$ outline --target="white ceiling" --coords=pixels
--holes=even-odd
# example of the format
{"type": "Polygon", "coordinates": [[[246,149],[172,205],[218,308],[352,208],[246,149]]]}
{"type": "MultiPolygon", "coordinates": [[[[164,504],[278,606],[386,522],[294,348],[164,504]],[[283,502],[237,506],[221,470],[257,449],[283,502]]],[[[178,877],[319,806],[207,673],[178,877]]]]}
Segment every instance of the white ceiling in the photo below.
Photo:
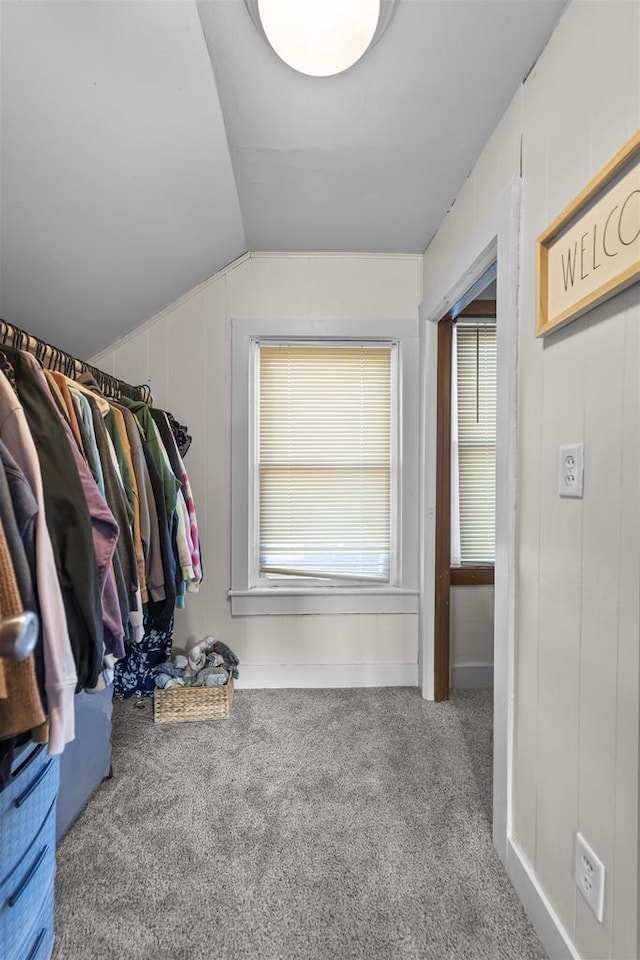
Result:
{"type": "Polygon", "coordinates": [[[1,57],[0,316],[85,357],[128,331],[246,250],[422,252],[511,98],[545,44],[567,0],[400,0],[385,35],[353,69],[333,78],[309,78],[290,70],[269,48],[240,0],[29,0],[0,0],[1,57]]]}

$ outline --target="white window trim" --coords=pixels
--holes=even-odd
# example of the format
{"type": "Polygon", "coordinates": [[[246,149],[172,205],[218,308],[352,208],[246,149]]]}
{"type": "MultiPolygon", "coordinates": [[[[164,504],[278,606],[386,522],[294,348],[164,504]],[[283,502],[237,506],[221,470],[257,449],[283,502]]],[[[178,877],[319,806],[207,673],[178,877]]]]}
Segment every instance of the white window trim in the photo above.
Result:
{"type": "Polygon", "coordinates": [[[418,613],[418,563],[419,527],[417,521],[419,501],[418,494],[419,433],[418,426],[419,329],[417,321],[259,320],[232,320],[232,512],[231,544],[232,550],[232,583],[229,592],[232,615],[335,613],[418,613]],[[347,585],[280,584],[252,586],[251,534],[253,523],[253,506],[251,500],[250,470],[256,469],[249,421],[254,402],[252,356],[256,341],[281,340],[361,342],[365,340],[395,342],[398,354],[398,421],[401,433],[397,446],[401,471],[397,494],[397,570],[394,583],[377,586],[353,584],[347,585]]]}
{"type": "MultiPolygon", "coordinates": [[[[398,485],[400,456],[400,440],[397,427],[399,422],[400,400],[400,352],[397,338],[380,340],[364,339],[306,338],[256,337],[251,339],[250,368],[250,404],[249,431],[250,469],[253,480],[249,501],[249,534],[255,546],[259,539],[259,508],[260,492],[257,480],[259,453],[259,432],[256,428],[259,418],[259,400],[260,390],[255,390],[259,380],[260,346],[295,345],[339,347],[369,347],[391,348],[391,502],[390,545],[391,561],[390,578],[372,586],[396,586],[400,585],[399,570],[398,532],[400,528],[400,502],[398,485]]],[[[273,580],[259,573],[258,552],[254,547],[251,558],[249,589],[264,588],[269,593],[289,587],[315,590],[325,586],[332,590],[338,587],[345,587],[344,577],[333,581],[326,577],[287,577],[285,581],[273,580]]],[[[359,582],[355,575],[349,578],[349,586],[357,589],[372,585],[370,580],[363,579],[359,582]]]]}

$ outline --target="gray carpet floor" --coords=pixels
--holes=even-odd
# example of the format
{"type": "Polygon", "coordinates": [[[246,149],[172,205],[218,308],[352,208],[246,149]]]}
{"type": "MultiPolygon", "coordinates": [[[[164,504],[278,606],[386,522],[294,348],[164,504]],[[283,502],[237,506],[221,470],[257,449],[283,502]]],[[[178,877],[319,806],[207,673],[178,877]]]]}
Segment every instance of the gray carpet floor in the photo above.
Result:
{"type": "Polygon", "coordinates": [[[114,716],[114,778],[104,783],[59,850],[56,895],[57,960],[423,960],[542,960],[545,956],[491,845],[491,692],[459,690],[448,704],[423,702],[415,689],[386,689],[238,691],[229,721],[153,725],[151,702],[137,710],[131,701],[116,704],[114,716]]]}

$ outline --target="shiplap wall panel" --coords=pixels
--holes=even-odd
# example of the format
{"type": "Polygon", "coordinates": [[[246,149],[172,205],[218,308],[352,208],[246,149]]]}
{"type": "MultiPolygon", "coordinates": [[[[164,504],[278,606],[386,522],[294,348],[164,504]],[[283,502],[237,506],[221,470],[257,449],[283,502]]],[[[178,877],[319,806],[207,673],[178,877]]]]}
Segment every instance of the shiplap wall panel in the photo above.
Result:
{"type": "Polygon", "coordinates": [[[522,136],[522,197],[518,383],[518,544],[513,811],[513,833],[543,892],[582,956],[628,960],[638,957],[638,637],[640,629],[638,590],[640,507],[637,460],[640,429],[638,366],[639,286],[543,341],[535,339],[535,239],[640,126],[640,5],[634,2],[572,2],[561,20],[548,45],[507,112],[425,254],[424,290],[453,263],[467,236],[515,173],[513,145],[522,136]],[[589,841],[602,848],[607,870],[607,903],[603,925],[598,925],[577,893],[573,879],[574,831],[582,828],[589,841]],[[585,496],[581,502],[558,498],[558,445],[582,440],[586,441],[585,496]]]}
{"type": "MultiPolygon", "coordinates": [[[[168,407],[169,374],[169,359],[171,355],[168,340],[168,323],[166,318],[162,318],[154,325],[153,330],[145,330],[145,336],[147,348],[147,376],[153,380],[150,384],[155,403],[162,407],[168,407]]],[[[174,344],[174,349],[184,349],[184,344],[181,337],[178,344],[174,344]]]]}
{"type": "MultiPolygon", "coordinates": [[[[197,436],[194,441],[201,447],[200,456],[204,455],[204,483],[199,492],[199,509],[203,513],[202,525],[205,535],[206,567],[206,582],[201,588],[200,602],[213,605],[209,615],[216,624],[225,622],[227,611],[226,588],[231,567],[230,530],[230,467],[226,454],[220,455],[220,451],[229,451],[231,442],[230,383],[230,362],[231,350],[227,319],[227,283],[225,277],[207,286],[203,299],[205,318],[203,352],[209,367],[208,374],[201,385],[195,402],[200,403],[205,414],[206,430],[204,443],[200,444],[197,436]]],[[[204,611],[201,622],[205,622],[204,611]]]]}
{"type": "MultiPolygon", "coordinates": [[[[513,831],[516,839],[532,863],[535,859],[537,824],[538,725],[529,721],[537,714],[540,614],[540,492],[520,504],[518,516],[518,561],[520,572],[518,587],[516,619],[518,643],[515,653],[515,698],[513,831]]],[[[543,412],[540,393],[543,372],[541,358],[525,337],[519,348],[523,372],[518,385],[518,460],[520,473],[539,471],[542,446],[542,428],[543,412]],[[524,353],[531,354],[530,363],[524,363],[524,353]]],[[[522,297],[531,296],[536,281],[530,269],[523,278],[522,297]]],[[[526,193],[523,200],[526,204],[529,200],[526,193]]]]}
{"type": "MultiPolygon", "coordinates": [[[[584,368],[584,347],[579,335],[584,322],[577,321],[574,337],[561,333],[545,358],[542,387],[543,439],[538,482],[541,497],[538,692],[538,785],[536,869],[564,925],[571,930],[574,924],[575,887],[565,881],[573,871],[574,834],[578,804],[579,703],[580,612],[582,589],[582,503],[578,500],[561,499],[558,495],[558,453],[560,444],[574,442],[583,436],[584,418],[582,387],[584,368]]],[[[522,479],[524,483],[533,482],[534,474],[522,479]]]]}
{"type": "MultiPolygon", "coordinates": [[[[518,548],[519,580],[516,618],[518,642],[516,652],[516,676],[513,833],[530,860],[534,863],[537,838],[537,821],[538,725],[528,720],[537,713],[540,615],[540,508],[541,490],[537,494],[520,501],[518,513],[518,548]]],[[[519,339],[518,412],[518,469],[523,476],[539,472],[542,452],[543,420],[542,389],[544,372],[542,354],[536,342],[521,328],[519,339]]],[[[548,137],[545,112],[532,116],[530,133],[522,144],[519,126],[517,136],[518,148],[526,159],[522,195],[522,218],[541,232],[547,222],[546,197],[546,179],[527,176],[527,170],[545,168],[548,137]]],[[[535,263],[531,259],[521,266],[520,309],[535,298],[535,263]]],[[[520,121],[524,90],[513,105],[509,113],[520,121]]],[[[531,81],[538,86],[538,96],[547,97],[539,88],[546,82],[543,77],[531,81]]],[[[520,155],[518,151],[518,165],[510,170],[511,176],[519,174],[520,155]]]]}
{"type": "Polygon", "coordinates": [[[233,319],[306,319],[313,311],[314,307],[309,298],[309,274],[308,257],[265,257],[252,258],[249,265],[244,264],[227,274],[227,290],[229,317],[233,319]]]}
{"type": "MultiPolygon", "coordinates": [[[[558,25],[545,52],[548,62],[553,62],[554,68],[545,85],[545,100],[536,106],[546,112],[548,132],[547,171],[547,201],[552,220],[571,202],[579,191],[591,179],[590,162],[590,146],[591,122],[585,122],[584,108],[589,102],[583,98],[582,83],[579,88],[573,85],[574,71],[579,70],[585,81],[588,74],[597,72],[599,79],[605,71],[601,59],[599,71],[593,71],[592,62],[593,54],[592,19],[586,8],[579,16],[565,17],[558,25]]],[[[544,69],[545,60],[540,60],[538,66],[541,74],[544,69]]],[[[604,58],[608,60],[607,53],[603,51],[604,58]]],[[[525,128],[525,137],[530,136],[525,128]]],[[[532,97],[530,105],[535,105],[532,97]]]]}
{"type": "Polygon", "coordinates": [[[146,337],[123,341],[114,353],[113,364],[118,377],[123,380],[135,385],[148,382],[148,366],[146,337]]]}
{"type": "MultiPolygon", "coordinates": [[[[618,650],[619,558],[622,518],[621,485],[624,371],[624,316],[612,315],[616,307],[608,303],[590,313],[581,337],[585,351],[584,381],[585,393],[585,450],[592,451],[588,466],[583,515],[583,582],[581,615],[580,708],[579,827],[604,863],[614,863],[614,822],[608,812],[615,808],[616,764],[616,701],[618,650]],[[608,385],[606,390],[600,389],[603,382],[608,385]]],[[[610,953],[612,927],[598,922],[582,898],[577,897],[576,945],[584,960],[595,960],[610,953]]],[[[612,901],[612,883],[605,889],[605,912],[611,917],[612,901]]]]}
{"type": "Polygon", "coordinates": [[[621,91],[636,91],[640,89],[640,58],[638,54],[638,39],[640,35],[640,5],[636,2],[622,2],[616,0],[616,11],[612,12],[608,3],[590,3],[584,13],[590,21],[591,58],[595,62],[603,49],[616,51],[615,56],[607,56],[606,70],[586,70],[582,78],[584,95],[590,104],[593,115],[598,120],[590,127],[590,175],[595,176],[609,161],[619,149],[622,133],[622,140],[630,139],[640,125],[640,108],[630,111],[626,118],[626,129],[618,110],[612,108],[620,96],[621,91]]]}
{"type": "Polygon", "coordinates": [[[148,379],[156,404],[167,408],[189,428],[194,440],[185,462],[190,475],[203,534],[203,558],[206,579],[198,594],[188,595],[186,609],[176,614],[175,646],[183,646],[210,633],[222,638],[236,651],[245,665],[331,665],[360,664],[417,664],[417,615],[281,616],[231,618],[227,596],[230,583],[231,429],[231,319],[350,317],[416,319],[421,285],[420,257],[257,255],[245,258],[197,288],[97,358],[104,368],[110,367],[120,376],[138,383],[148,379]]]}
{"type": "MultiPolygon", "coordinates": [[[[633,957],[636,949],[636,930],[632,922],[638,898],[638,799],[638,700],[635,682],[640,670],[640,653],[638,639],[638,624],[640,620],[640,535],[636,525],[626,522],[638,508],[638,492],[640,488],[640,445],[638,441],[638,406],[640,402],[640,284],[623,294],[626,301],[623,363],[620,372],[624,385],[622,420],[621,493],[621,523],[618,562],[618,630],[616,732],[614,875],[615,891],[612,922],[613,926],[612,957],[633,957]]],[[[640,31],[640,8],[638,27],[640,31]]]]}

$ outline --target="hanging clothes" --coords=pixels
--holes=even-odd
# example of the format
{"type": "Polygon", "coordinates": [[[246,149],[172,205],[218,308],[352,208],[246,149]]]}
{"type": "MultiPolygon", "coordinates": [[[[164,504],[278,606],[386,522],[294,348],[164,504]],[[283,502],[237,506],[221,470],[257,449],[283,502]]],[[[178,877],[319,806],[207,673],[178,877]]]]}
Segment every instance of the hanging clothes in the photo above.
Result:
{"type": "MultiPolygon", "coordinates": [[[[0,440],[0,516],[3,523],[20,595],[24,610],[34,612],[42,620],[35,587],[36,579],[36,522],[38,511],[38,506],[32,491],[22,471],[4,443],[0,440]]],[[[36,671],[40,688],[44,691],[44,663],[42,645],[36,646],[35,657],[36,671]]]]}
{"type": "MultiPolygon", "coordinates": [[[[6,696],[0,699],[0,740],[6,740],[44,724],[46,719],[37,684],[34,655],[30,655],[21,661],[5,660],[3,666],[3,683],[6,696]]],[[[0,618],[22,613],[25,609],[19,590],[15,569],[19,562],[22,568],[20,577],[25,582],[29,577],[28,565],[17,529],[15,525],[12,547],[15,553],[10,552],[3,519],[0,523],[0,618]]]]}
{"type": "Polygon", "coordinates": [[[155,686],[155,678],[158,666],[167,660],[170,655],[172,643],[174,620],[173,615],[166,617],[161,615],[162,605],[151,602],[144,620],[144,632],[142,640],[137,644],[126,644],[126,652],[124,658],[116,663],[114,673],[114,693],[125,698],[135,695],[144,696],[151,696],[155,686]]]}
{"type": "MultiPolygon", "coordinates": [[[[192,493],[173,429],[174,421],[141,401],[119,396],[117,401],[103,396],[93,379],[83,373],[76,381],[58,370],[44,370],[36,357],[13,346],[0,347],[0,520],[15,566],[14,575],[23,607],[41,612],[41,632],[35,655],[19,668],[21,687],[37,692],[40,714],[33,711],[28,732],[3,736],[2,718],[15,697],[15,670],[0,661],[0,742],[0,785],[10,751],[22,736],[46,738],[48,717],[49,753],[59,753],[74,735],[74,692],[102,688],[115,672],[115,690],[124,695],[152,693],[158,665],[170,656],[175,606],[183,606],[186,590],[196,590],[202,578],[199,536],[192,493]]],[[[179,427],[185,452],[191,440],[184,427],[179,427]]]]}
{"type": "MultiPolygon", "coordinates": [[[[28,354],[6,347],[4,351],[14,368],[19,395],[36,447],[43,482],[47,523],[54,553],[78,677],[78,689],[94,686],[101,669],[103,656],[102,586],[99,564],[110,550],[117,528],[105,536],[104,553],[98,561],[94,553],[91,509],[95,510],[95,528],[102,519],[107,523],[106,515],[98,516],[102,505],[92,498],[88,505],[76,459],[62,420],[48,388],[46,378],[37,360],[28,354]]],[[[96,539],[102,539],[99,531],[96,539]]]]}
{"type": "MultiPolygon", "coordinates": [[[[150,412],[157,426],[168,455],[172,469],[175,475],[181,482],[181,488],[186,516],[187,531],[185,535],[185,542],[189,548],[190,558],[190,575],[185,578],[187,582],[187,589],[196,593],[202,580],[202,569],[198,527],[194,501],[189,478],[170,423],[169,416],[166,412],[153,407],[150,412]]],[[[189,448],[191,437],[185,448],[189,448]]]]}
{"type": "Polygon", "coordinates": [[[5,373],[0,376],[0,436],[20,467],[34,495],[38,508],[35,520],[36,587],[41,613],[41,634],[45,679],[45,689],[49,722],[49,752],[53,754],[62,752],[64,745],[74,738],[74,706],[73,699],[77,683],[77,674],[71,646],[62,594],[46,517],[44,491],[38,456],[24,410],[5,373]]]}
{"type": "Polygon", "coordinates": [[[122,397],[121,402],[134,416],[139,430],[142,451],[158,523],[159,549],[155,557],[156,565],[152,578],[158,600],[149,599],[144,625],[144,634],[139,644],[126,644],[126,655],[115,667],[114,686],[115,693],[127,698],[135,694],[150,696],[153,692],[158,665],[166,660],[170,652],[177,592],[177,573],[178,567],[175,545],[175,532],[177,525],[175,505],[179,483],[167,467],[162,457],[159,438],[146,404],[131,402],[122,397]],[[150,444],[148,434],[153,437],[150,444]]]}

